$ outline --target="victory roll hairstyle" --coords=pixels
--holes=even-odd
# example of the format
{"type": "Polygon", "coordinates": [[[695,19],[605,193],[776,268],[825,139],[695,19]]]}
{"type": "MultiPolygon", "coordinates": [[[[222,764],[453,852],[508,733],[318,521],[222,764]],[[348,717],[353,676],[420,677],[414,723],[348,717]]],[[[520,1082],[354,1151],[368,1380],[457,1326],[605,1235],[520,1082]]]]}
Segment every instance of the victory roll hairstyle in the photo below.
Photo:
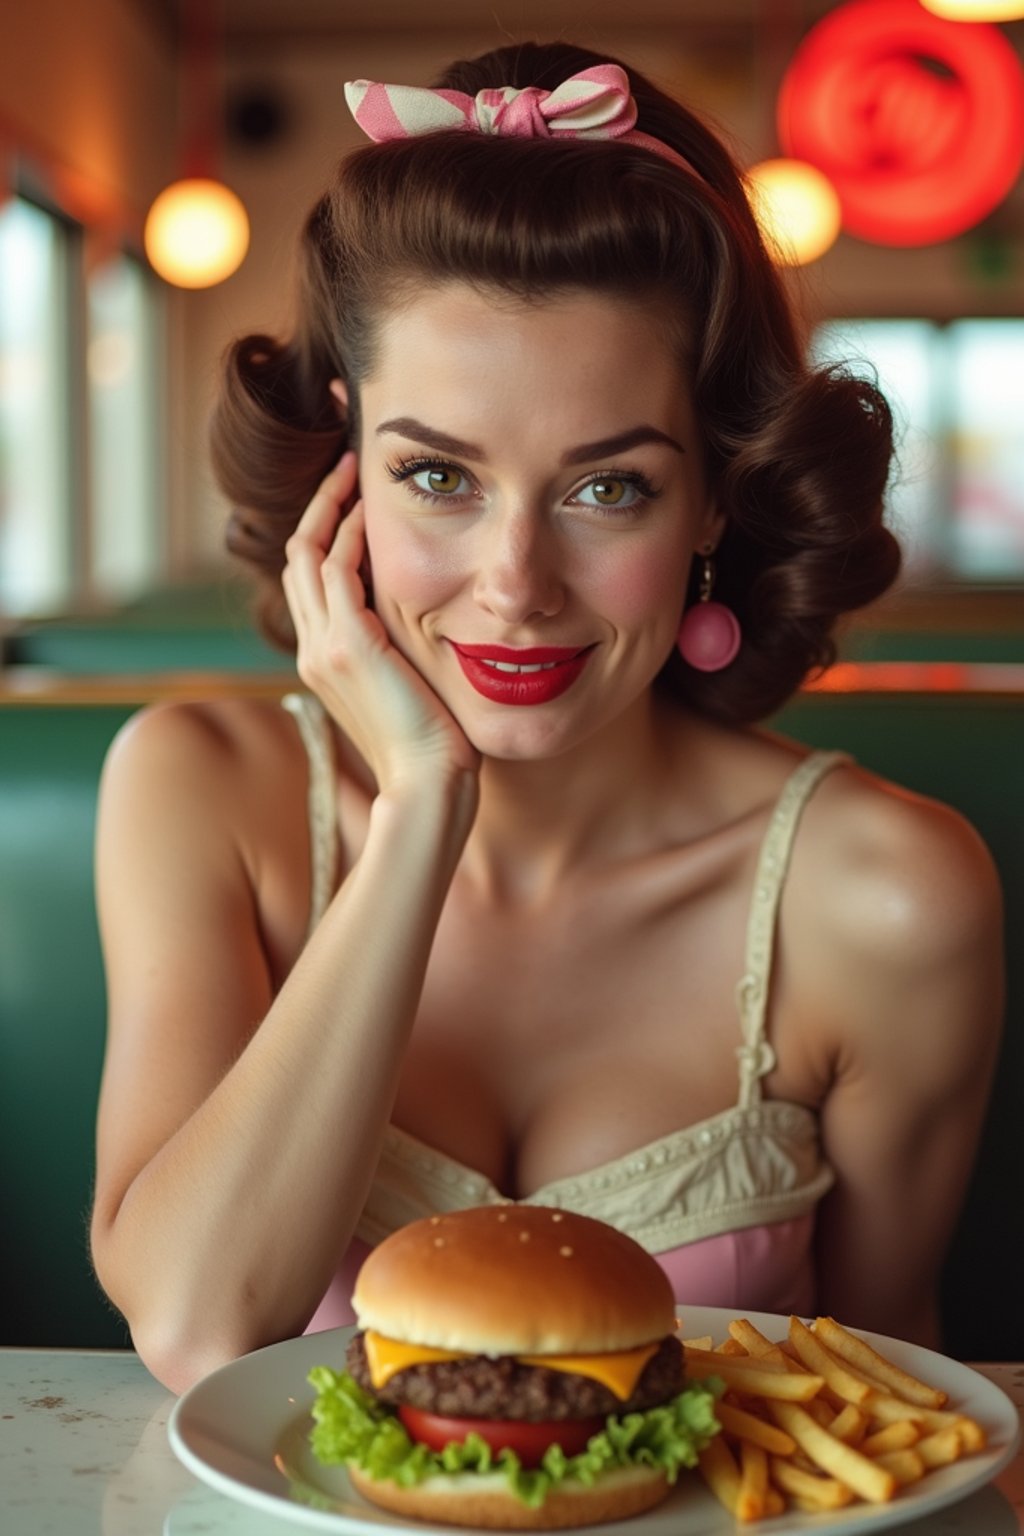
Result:
{"type": "MultiPolygon", "coordinates": [[[[689,161],[690,171],[637,145],[614,141],[506,138],[451,131],[364,146],[348,156],[306,221],[300,245],[296,319],[291,337],[247,336],[230,348],[212,428],[213,466],[233,505],[227,545],[263,577],[262,628],[279,646],[294,650],[294,636],[280,584],[285,544],[318,483],[358,434],[359,385],[372,373],[381,321],[397,306],[436,283],[458,281],[530,303],[579,289],[661,307],[692,395],[710,490],[727,522],[716,556],[715,598],[735,610],[745,637],[737,659],[723,673],[699,676],[674,655],[663,672],[664,682],[703,713],[737,724],[763,718],[783,704],[810,671],[833,659],[832,630],[839,615],[869,603],[890,585],[899,567],[899,549],[881,517],[892,452],[891,413],[877,388],[839,368],[813,369],[806,361],[787,295],[753,218],[737,167],[723,143],[693,114],[623,63],[638,108],[637,127],[689,161]],[[348,382],[352,409],[342,421],[327,386],[337,376],[348,382]]],[[[470,94],[501,86],[554,88],[576,72],[611,61],[567,44],[507,47],[450,67],[436,85],[470,94]]]]}

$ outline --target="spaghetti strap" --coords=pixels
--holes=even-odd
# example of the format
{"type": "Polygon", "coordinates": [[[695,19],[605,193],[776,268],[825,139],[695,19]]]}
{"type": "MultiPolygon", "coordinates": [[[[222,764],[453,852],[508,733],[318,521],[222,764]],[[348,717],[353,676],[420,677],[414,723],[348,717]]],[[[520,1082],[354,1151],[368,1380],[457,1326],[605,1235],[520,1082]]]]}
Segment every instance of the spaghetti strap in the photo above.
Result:
{"type": "Polygon", "coordinates": [[[320,701],[310,694],[291,693],[283,697],[282,704],[295,718],[309,761],[308,813],[310,833],[311,871],[311,899],[307,938],[311,935],[324,913],[333,893],[336,880],[338,849],[335,802],[335,764],[329,721],[320,701]]]}
{"type": "Polygon", "coordinates": [[[739,1062],[739,1107],[745,1109],[761,1102],[761,1079],[775,1067],[775,1051],[766,1037],[765,1023],[778,909],[797,826],[804,807],[821,779],[835,767],[852,760],[843,752],[814,752],[802,761],[787,779],[776,805],[760,850],[747,931],[744,973],[736,989],[743,1041],[736,1051],[739,1062]]]}

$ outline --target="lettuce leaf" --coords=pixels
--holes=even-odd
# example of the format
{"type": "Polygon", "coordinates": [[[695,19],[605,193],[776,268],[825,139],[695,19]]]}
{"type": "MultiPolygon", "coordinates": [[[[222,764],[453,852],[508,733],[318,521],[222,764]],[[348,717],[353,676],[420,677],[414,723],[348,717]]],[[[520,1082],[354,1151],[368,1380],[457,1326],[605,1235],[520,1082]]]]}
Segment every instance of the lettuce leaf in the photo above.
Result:
{"type": "Polygon", "coordinates": [[[715,1380],[692,1385],[663,1405],[645,1411],[609,1416],[603,1431],[591,1437],[584,1452],[567,1457],[558,1445],[549,1448],[538,1468],[524,1469],[516,1453],[507,1448],[495,1454],[483,1439],[471,1433],[462,1444],[450,1444],[438,1453],[411,1439],[395,1413],[364,1392],[348,1373],[317,1365],[307,1378],[318,1394],[311,1410],[315,1425],[309,1436],[314,1454],[323,1465],[354,1464],[369,1477],[411,1487],[438,1473],[502,1473],[511,1491],[532,1509],[541,1505],[551,1490],[572,1479],[588,1486],[604,1471],[640,1466],[659,1468],[673,1484],[681,1467],[696,1466],[698,1452],[719,1432],[713,1404],[723,1385],[715,1380]]]}

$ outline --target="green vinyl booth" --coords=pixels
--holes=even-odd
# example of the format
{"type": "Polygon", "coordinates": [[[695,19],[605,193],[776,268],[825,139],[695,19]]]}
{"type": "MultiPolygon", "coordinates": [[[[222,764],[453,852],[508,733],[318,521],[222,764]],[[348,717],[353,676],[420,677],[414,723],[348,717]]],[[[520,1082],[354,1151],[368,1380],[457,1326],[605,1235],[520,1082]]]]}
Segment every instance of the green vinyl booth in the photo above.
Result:
{"type": "MultiPolygon", "coordinates": [[[[0,1342],[11,1345],[120,1347],[129,1343],[126,1328],[99,1292],[88,1261],[87,1223],[93,1177],[93,1124],[103,1048],[105,999],[92,890],[92,851],[98,778],[106,747],[136,701],[81,703],[73,685],[60,702],[19,702],[16,696],[0,696],[0,1168],[0,1229],[5,1257],[7,1305],[0,1314],[0,1342]]],[[[944,1272],[943,1305],[947,1350],[963,1359],[1022,1358],[1024,1349],[1024,1208],[1013,1193],[1024,1156],[1024,901],[1024,695],[805,693],[773,724],[812,745],[848,749],[866,766],[908,787],[955,805],[975,824],[995,854],[1006,892],[1010,990],[1004,1046],[988,1122],[968,1201],[944,1272]]]]}

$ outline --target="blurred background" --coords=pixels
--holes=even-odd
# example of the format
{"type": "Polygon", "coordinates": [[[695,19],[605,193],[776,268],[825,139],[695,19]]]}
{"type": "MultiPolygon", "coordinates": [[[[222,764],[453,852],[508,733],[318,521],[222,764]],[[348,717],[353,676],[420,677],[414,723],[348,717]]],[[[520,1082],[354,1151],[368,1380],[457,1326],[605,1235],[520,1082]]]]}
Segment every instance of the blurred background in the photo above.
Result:
{"type": "MultiPolygon", "coordinates": [[[[822,257],[789,270],[813,349],[876,369],[898,412],[902,450],[891,515],[908,548],[907,572],[899,588],[849,640],[858,656],[1024,660],[1024,185],[1018,173],[1024,117],[1000,128],[988,60],[970,60],[977,36],[995,33],[1019,78],[1024,21],[982,25],[938,20],[914,0],[629,0],[288,0],[36,0],[7,10],[0,64],[0,619],[8,661],[41,660],[96,670],[85,642],[100,618],[178,615],[212,631],[241,611],[221,551],[224,510],[206,467],[205,425],[220,352],[235,333],[286,324],[291,251],[299,221],[341,154],[360,138],[345,109],[342,82],[355,76],[424,84],[446,60],[506,41],[562,36],[629,59],[724,129],[745,168],[781,154],[779,95],[809,37],[840,13],[854,26],[825,43],[841,63],[805,70],[793,88],[814,119],[816,90],[836,119],[801,129],[827,160],[830,132],[854,141],[852,199],[865,194],[865,171],[918,157],[946,191],[964,183],[968,228],[945,238],[889,229],[865,239],[857,210],[822,257]],[[249,215],[249,250],[234,275],[205,288],[181,288],[158,277],[143,254],[146,213],[164,187],[197,168],[231,187],[249,215]],[[907,11],[956,35],[952,55],[900,35],[878,54],[879,11],[905,24],[907,11]],[[972,197],[987,174],[971,144],[979,132],[1018,156],[990,196],[972,197]],[[71,654],[46,652],[57,619],[92,623],[71,654]]],[[[263,667],[273,659],[237,634],[208,659],[263,667]]],[[[919,196],[909,178],[881,190],[878,209],[919,196]]]]}

